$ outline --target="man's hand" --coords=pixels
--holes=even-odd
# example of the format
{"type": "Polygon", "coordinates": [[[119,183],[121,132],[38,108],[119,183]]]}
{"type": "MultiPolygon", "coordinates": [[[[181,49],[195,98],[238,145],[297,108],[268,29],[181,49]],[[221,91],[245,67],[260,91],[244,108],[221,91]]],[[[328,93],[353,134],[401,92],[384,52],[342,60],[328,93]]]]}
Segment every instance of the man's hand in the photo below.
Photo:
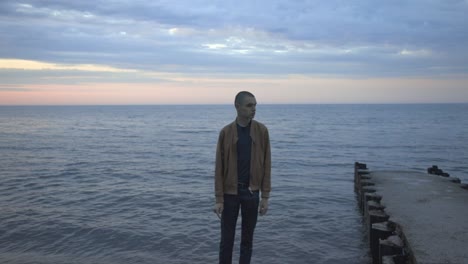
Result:
{"type": "Polygon", "coordinates": [[[213,211],[217,214],[218,218],[222,219],[221,218],[221,216],[224,209],[224,204],[222,203],[216,203],[214,208],[213,211]]]}
{"type": "Polygon", "coordinates": [[[267,213],[268,209],[268,199],[262,198],[259,205],[259,212],[261,216],[263,216],[267,213]]]}

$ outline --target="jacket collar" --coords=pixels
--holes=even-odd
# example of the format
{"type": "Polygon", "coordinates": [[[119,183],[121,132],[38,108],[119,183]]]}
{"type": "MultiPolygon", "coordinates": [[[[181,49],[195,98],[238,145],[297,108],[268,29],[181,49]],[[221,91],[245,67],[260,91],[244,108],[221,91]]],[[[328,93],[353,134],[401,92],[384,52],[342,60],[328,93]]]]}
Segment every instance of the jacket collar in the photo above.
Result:
{"type": "MultiPolygon", "coordinates": [[[[257,141],[258,127],[258,122],[254,120],[251,120],[250,129],[250,136],[252,140],[253,144],[254,143],[257,141]]],[[[233,135],[232,139],[232,143],[235,144],[237,144],[238,139],[237,128],[237,119],[235,119],[230,125],[233,132],[232,135],[233,135]]]]}

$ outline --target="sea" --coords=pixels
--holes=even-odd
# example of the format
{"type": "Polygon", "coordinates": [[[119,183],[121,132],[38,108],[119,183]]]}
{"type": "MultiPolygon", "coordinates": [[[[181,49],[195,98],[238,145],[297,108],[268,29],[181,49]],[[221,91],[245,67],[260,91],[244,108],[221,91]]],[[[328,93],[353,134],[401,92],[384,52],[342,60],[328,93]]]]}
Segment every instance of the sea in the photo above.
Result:
{"type": "MultiPolygon", "coordinates": [[[[150,263],[155,264],[217,263],[220,234],[220,221],[212,211],[214,204],[214,164],[216,144],[220,129],[235,119],[236,113],[233,105],[157,105],[153,106],[0,106],[0,264],[109,264],[150,263]]],[[[354,161],[366,163],[370,170],[400,170],[425,172],[432,164],[468,184],[468,104],[268,105],[258,104],[255,118],[266,125],[270,132],[272,155],[272,190],[268,214],[259,218],[255,232],[252,263],[278,264],[297,263],[330,264],[370,264],[366,228],[358,208],[353,186],[354,161]]],[[[239,218],[233,262],[238,262],[241,220],[239,218]]]]}

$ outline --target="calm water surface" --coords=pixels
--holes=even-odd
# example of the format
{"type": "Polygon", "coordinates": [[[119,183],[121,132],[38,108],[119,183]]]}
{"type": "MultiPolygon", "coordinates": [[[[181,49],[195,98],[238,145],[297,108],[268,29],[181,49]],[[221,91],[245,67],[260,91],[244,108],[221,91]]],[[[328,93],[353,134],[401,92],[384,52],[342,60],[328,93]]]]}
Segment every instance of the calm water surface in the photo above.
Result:
{"type": "MultiPolygon", "coordinates": [[[[0,263],[208,263],[217,263],[219,235],[219,220],[211,211],[214,202],[213,191],[214,151],[219,130],[236,117],[232,106],[100,106],[66,107],[0,107],[0,263]]],[[[268,215],[259,219],[255,237],[252,263],[339,263],[348,264],[369,263],[366,238],[353,191],[353,165],[355,161],[367,162],[371,169],[399,169],[421,171],[434,164],[468,183],[468,121],[463,113],[468,113],[468,104],[448,105],[258,105],[256,118],[270,128],[273,165],[273,191],[268,215]]],[[[237,261],[239,246],[237,240],[234,257],[237,261]]]]}

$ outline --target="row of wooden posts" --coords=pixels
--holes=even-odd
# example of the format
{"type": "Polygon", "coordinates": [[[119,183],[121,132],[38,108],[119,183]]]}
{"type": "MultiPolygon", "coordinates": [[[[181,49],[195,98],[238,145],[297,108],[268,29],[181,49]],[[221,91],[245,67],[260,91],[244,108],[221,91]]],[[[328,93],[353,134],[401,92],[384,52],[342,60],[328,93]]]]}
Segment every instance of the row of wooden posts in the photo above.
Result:
{"type": "MultiPolygon", "coordinates": [[[[407,243],[402,229],[397,223],[390,220],[390,216],[385,211],[385,207],[380,203],[382,197],[376,193],[375,185],[371,180],[371,174],[367,167],[364,163],[355,162],[354,173],[355,189],[360,209],[366,221],[371,255],[373,264],[411,264],[416,262],[407,243]]],[[[452,177],[437,166],[433,165],[427,169],[428,174],[438,175],[453,183],[459,184],[461,188],[468,190],[468,184],[461,183],[460,179],[456,177],[452,177]]]]}
{"type": "Polygon", "coordinates": [[[440,176],[447,179],[449,181],[455,183],[460,184],[460,187],[464,189],[468,189],[468,184],[462,183],[461,184],[461,180],[459,178],[450,176],[451,175],[445,172],[436,165],[432,165],[434,166],[428,168],[427,170],[428,174],[431,174],[440,176]]]}
{"type": "Polygon", "coordinates": [[[376,193],[376,189],[374,188],[374,184],[371,180],[371,176],[366,164],[357,162],[356,161],[354,171],[355,190],[361,212],[366,221],[370,249],[373,264],[408,264],[410,253],[408,249],[405,245],[405,240],[404,235],[397,223],[392,222],[389,215],[385,211],[385,207],[380,202],[382,197],[376,193]]]}

